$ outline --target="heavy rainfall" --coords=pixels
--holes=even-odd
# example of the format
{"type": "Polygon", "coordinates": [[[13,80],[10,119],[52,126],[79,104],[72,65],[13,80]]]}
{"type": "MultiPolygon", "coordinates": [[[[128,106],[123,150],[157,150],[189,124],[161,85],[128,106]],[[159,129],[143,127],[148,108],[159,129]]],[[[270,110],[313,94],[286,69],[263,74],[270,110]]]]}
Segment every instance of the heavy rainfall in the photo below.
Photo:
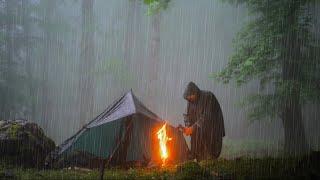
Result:
{"type": "Polygon", "coordinates": [[[37,179],[95,179],[100,178],[115,179],[162,179],[209,178],[236,179],[245,177],[260,178],[320,178],[319,163],[320,141],[320,85],[320,46],[320,3],[316,0],[200,0],[39,0],[0,0],[0,178],[37,179]],[[205,112],[204,119],[196,119],[190,127],[186,122],[186,118],[192,110],[192,101],[185,96],[190,83],[198,86],[199,104],[195,110],[209,107],[213,100],[216,105],[213,114],[205,112]],[[221,133],[221,145],[219,153],[206,158],[196,156],[220,142],[216,137],[217,132],[221,133]],[[153,136],[166,122],[168,136],[162,145],[153,136]],[[155,163],[160,159],[160,147],[168,148],[169,153],[161,156],[168,158],[167,162],[162,158],[162,165],[155,163]],[[204,140],[192,140],[198,132],[202,132],[204,140]],[[211,129],[202,123],[212,119],[213,124],[211,129]],[[196,131],[195,125],[207,127],[196,131]],[[203,148],[194,148],[204,142],[203,148]],[[148,132],[144,138],[140,132],[148,132]],[[73,156],[73,150],[81,153],[73,156]],[[284,167],[284,171],[277,170],[284,167]]]}

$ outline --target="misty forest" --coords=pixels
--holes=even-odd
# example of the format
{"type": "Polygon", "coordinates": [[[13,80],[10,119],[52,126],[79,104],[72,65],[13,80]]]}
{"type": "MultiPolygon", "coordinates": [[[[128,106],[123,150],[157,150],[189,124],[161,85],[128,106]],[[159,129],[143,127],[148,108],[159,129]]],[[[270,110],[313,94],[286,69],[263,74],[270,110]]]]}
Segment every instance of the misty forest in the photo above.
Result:
{"type": "Polygon", "coordinates": [[[0,179],[320,179],[320,1],[316,0],[0,0],[0,179]]]}

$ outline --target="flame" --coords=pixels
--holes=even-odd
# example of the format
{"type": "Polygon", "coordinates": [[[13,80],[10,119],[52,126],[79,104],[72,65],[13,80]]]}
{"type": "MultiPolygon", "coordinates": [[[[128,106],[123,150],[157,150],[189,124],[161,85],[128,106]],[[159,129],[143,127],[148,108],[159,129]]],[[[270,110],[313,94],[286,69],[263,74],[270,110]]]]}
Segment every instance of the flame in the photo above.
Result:
{"type": "Polygon", "coordinates": [[[172,140],[172,138],[169,138],[166,133],[166,122],[160,129],[157,133],[157,136],[159,140],[160,150],[160,154],[162,161],[162,166],[164,166],[167,158],[168,158],[169,154],[168,156],[167,145],[166,146],[167,142],[168,141],[172,140]]]}

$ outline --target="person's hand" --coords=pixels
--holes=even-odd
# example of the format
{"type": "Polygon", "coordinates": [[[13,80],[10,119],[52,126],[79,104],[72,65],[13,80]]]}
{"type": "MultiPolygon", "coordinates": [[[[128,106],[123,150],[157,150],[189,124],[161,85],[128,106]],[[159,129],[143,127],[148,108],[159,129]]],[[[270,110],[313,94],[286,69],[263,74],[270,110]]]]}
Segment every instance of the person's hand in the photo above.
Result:
{"type": "Polygon", "coordinates": [[[177,128],[177,129],[185,134],[185,135],[190,136],[191,135],[193,131],[193,127],[183,127],[180,123],[177,128]]]}
{"type": "Polygon", "coordinates": [[[185,135],[190,136],[193,132],[193,127],[184,127],[183,132],[185,135]]]}

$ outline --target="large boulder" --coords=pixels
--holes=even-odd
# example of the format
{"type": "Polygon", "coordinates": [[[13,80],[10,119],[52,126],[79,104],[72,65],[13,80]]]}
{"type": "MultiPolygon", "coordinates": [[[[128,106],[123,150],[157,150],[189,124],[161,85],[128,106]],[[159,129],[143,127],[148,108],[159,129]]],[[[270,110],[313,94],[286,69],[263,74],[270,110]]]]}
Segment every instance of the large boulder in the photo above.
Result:
{"type": "Polygon", "coordinates": [[[55,147],[54,141],[47,137],[44,133],[42,129],[35,123],[30,122],[26,120],[0,120],[0,160],[5,163],[9,165],[19,166],[26,167],[36,167],[40,168],[43,167],[47,154],[52,151],[55,147]]]}

